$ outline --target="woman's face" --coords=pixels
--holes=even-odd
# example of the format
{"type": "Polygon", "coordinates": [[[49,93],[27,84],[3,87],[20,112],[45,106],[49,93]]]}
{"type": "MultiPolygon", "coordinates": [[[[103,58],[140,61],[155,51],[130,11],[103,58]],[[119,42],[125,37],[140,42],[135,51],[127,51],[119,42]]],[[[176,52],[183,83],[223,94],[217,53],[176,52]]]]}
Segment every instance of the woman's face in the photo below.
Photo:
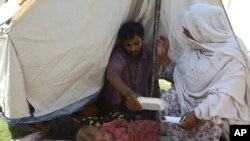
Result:
{"type": "Polygon", "coordinates": [[[97,130],[95,134],[95,141],[111,141],[112,137],[110,136],[111,135],[106,132],[102,130],[97,130]]]}

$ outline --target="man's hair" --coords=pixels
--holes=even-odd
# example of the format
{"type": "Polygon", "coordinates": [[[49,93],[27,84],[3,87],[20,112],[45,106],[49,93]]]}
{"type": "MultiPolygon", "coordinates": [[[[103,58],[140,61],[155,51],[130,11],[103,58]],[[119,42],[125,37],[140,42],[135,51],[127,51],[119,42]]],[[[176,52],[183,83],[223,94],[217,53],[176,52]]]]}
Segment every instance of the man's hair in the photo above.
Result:
{"type": "Polygon", "coordinates": [[[139,22],[129,21],[125,23],[120,27],[120,29],[118,33],[118,39],[121,41],[119,42],[123,42],[134,37],[136,35],[142,38],[144,37],[144,28],[142,24],[139,22]]]}
{"type": "Polygon", "coordinates": [[[85,125],[81,127],[77,133],[76,137],[76,141],[91,141],[95,140],[95,135],[96,131],[98,131],[97,127],[95,127],[91,125],[85,125]]]}

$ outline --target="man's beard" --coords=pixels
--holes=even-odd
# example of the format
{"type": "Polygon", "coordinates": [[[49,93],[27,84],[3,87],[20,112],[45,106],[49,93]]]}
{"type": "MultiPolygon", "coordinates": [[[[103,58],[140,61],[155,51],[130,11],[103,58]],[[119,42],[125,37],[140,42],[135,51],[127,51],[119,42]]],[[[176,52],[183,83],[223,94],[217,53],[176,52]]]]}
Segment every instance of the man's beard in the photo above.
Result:
{"type": "Polygon", "coordinates": [[[142,53],[142,49],[138,51],[135,51],[127,52],[128,55],[133,58],[136,59],[140,57],[142,53]]]}

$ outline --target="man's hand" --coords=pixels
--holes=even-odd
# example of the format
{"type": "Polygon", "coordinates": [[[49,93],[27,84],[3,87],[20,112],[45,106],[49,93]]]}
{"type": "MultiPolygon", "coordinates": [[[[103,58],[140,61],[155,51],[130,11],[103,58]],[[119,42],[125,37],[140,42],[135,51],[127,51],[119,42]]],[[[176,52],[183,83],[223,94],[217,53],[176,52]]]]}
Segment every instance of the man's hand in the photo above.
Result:
{"type": "Polygon", "coordinates": [[[137,111],[142,109],[142,106],[137,99],[138,95],[136,94],[129,94],[126,98],[126,99],[125,103],[128,109],[130,110],[137,111]]]}
{"type": "Polygon", "coordinates": [[[120,77],[117,72],[111,72],[111,73],[107,78],[110,83],[111,83],[114,88],[115,88],[126,98],[125,103],[128,109],[131,110],[137,111],[142,109],[142,107],[140,103],[138,102],[137,97],[140,95],[136,93],[125,84],[120,77]]]}
{"type": "Polygon", "coordinates": [[[200,120],[196,117],[195,113],[193,111],[191,112],[186,113],[183,117],[185,117],[185,119],[183,119],[180,125],[180,127],[186,130],[191,130],[196,127],[200,120]]]}

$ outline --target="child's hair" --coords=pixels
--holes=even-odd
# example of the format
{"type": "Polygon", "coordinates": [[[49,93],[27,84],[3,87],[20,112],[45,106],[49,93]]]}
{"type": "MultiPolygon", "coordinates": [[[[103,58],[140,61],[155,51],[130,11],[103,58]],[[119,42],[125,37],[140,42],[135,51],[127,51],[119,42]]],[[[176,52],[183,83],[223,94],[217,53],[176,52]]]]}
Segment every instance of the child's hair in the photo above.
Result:
{"type": "Polygon", "coordinates": [[[70,140],[74,141],[75,139],[76,132],[78,131],[79,127],[75,121],[74,120],[74,119],[69,116],[64,117],[60,118],[59,118],[52,121],[49,126],[43,133],[43,138],[47,139],[60,140],[70,140]]]}
{"type": "Polygon", "coordinates": [[[95,140],[95,134],[97,130],[98,132],[98,128],[94,126],[90,125],[85,125],[81,127],[77,133],[76,137],[76,141],[91,141],[95,140]]]}

